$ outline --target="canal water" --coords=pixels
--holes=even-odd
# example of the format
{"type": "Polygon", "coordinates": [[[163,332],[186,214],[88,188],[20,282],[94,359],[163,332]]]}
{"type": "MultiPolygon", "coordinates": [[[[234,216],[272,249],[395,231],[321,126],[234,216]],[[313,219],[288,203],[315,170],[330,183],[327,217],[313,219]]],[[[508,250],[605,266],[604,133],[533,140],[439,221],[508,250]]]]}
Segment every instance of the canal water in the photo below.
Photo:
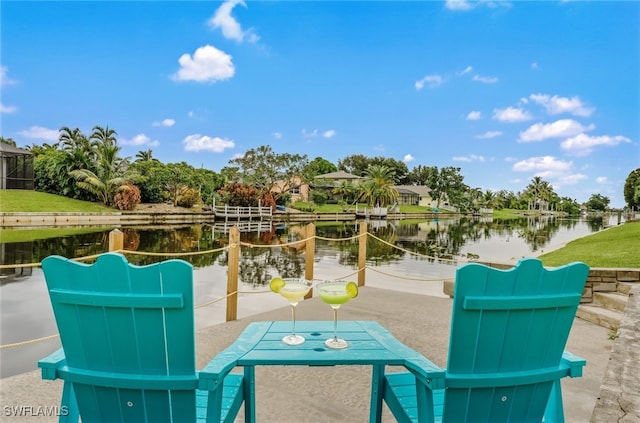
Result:
{"type": "MultiPolygon", "coordinates": [[[[570,241],[598,231],[609,225],[618,223],[614,218],[574,219],[547,216],[539,218],[525,218],[502,220],[487,218],[442,219],[369,222],[368,230],[366,285],[426,295],[443,296],[442,280],[454,277],[456,266],[469,260],[514,263],[521,257],[538,255],[559,247],[570,241]]],[[[57,333],[41,269],[37,266],[13,269],[0,269],[0,346],[0,377],[6,377],[35,369],[37,360],[60,347],[58,338],[33,342],[29,341],[57,333]]],[[[194,264],[195,298],[197,328],[225,322],[226,301],[217,301],[226,294],[227,254],[223,247],[227,246],[230,225],[198,225],[166,227],[124,227],[125,250],[141,252],[194,253],[178,257],[194,264]]],[[[305,224],[274,224],[270,222],[255,222],[240,235],[242,243],[239,276],[238,318],[244,317],[288,305],[281,297],[268,292],[268,283],[273,276],[304,277],[305,257],[303,244],[291,244],[305,238],[305,224]]],[[[82,257],[108,251],[108,236],[112,228],[83,228],[73,234],[26,240],[29,232],[21,232],[21,242],[3,242],[14,237],[16,229],[0,230],[0,256],[2,264],[36,263],[53,254],[69,257],[82,257]]],[[[349,222],[316,222],[316,247],[314,259],[314,279],[355,279],[357,270],[359,221],[349,222]]],[[[128,254],[128,261],[141,265],[163,260],[168,257],[128,254]]]]}

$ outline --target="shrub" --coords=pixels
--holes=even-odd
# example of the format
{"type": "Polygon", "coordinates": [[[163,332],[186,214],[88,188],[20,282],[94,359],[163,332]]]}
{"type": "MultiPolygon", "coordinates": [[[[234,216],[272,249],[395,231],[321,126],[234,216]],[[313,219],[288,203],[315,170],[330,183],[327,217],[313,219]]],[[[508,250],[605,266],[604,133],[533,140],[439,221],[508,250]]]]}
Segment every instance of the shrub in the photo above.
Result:
{"type": "Polygon", "coordinates": [[[181,207],[190,208],[197,204],[201,202],[201,197],[198,191],[192,188],[188,188],[184,187],[181,191],[178,196],[176,204],[181,207]]]}
{"type": "Polygon", "coordinates": [[[321,191],[317,191],[315,190],[311,192],[311,198],[314,203],[318,205],[322,205],[325,204],[328,198],[327,194],[321,191]]]}
{"type": "Polygon", "coordinates": [[[122,186],[119,187],[114,197],[114,202],[116,206],[119,210],[134,210],[137,204],[139,204],[141,199],[140,190],[134,185],[129,182],[125,182],[122,186]]]}

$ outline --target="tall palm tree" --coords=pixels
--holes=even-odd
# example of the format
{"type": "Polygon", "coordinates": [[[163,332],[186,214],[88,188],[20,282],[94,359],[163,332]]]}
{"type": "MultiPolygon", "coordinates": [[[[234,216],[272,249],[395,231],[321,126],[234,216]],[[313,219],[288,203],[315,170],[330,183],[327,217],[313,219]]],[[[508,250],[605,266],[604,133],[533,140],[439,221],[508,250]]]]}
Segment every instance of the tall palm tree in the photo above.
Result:
{"type": "Polygon", "coordinates": [[[385,207],[397,201],[399,195],[394,186],[394,182],[395,172],[391,169],[385,166],[379,165],[371,165],[365,172],[366,181],[360,185],[361,189],[358,199],[365,202],[370,206],[376,206],[385,207]]]}
{"type": "Polygon", "coordinates": [[[152,155],[153,155],[152,151],[153,150],[149,149],[148,150],[140,151],[136,154],[136,161],[140,160],[141,161],[152,161],[153,159],[152,155]]]}
{"type": "Polygon", "coordinates": [[[548,203],[553,189],[549,182],[545,181],[539,176],[535,176],[527,187],[526,189],[531,195],[533,199],[534,208],[540,208],[542,202],[548,203]]]}

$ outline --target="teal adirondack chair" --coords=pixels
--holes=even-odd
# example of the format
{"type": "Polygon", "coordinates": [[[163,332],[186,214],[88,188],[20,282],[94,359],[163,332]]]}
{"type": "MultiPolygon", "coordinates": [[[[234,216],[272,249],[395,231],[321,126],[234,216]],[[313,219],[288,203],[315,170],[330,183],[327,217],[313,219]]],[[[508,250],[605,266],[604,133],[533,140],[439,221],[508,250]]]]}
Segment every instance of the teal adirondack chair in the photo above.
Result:
{"type": "Polygon", "coordinates": [[[408,372],[386,373],[384,383],[383,398],[399,422],[512,422],[516,423],[537,422],[563,422],[564,418],[560,379],[567,376],[579,377],[586,362],[564,350],[589,271],[588,265],[577,262],[550,270],[544,268],[539,259],[522,259],[515,267],[508,270],[500,270],[479,264],[467,264],[457,268],[447,367],[441,370],[437,366],[408,372]]]}
{"type": "Polygon", "coordinates": [[[242,375],[228,372],[235,366],[233,362],[226,363],[218,358],[215,363],[197,373],[195,366],[195,339],[192,265],[182,260],[170,260],[146,266],[130,265],[121,254],[109,253],[99,256],[95,264],[86,265],[57,256],[46,257],[42,264],[63,348],[38,363],[44,379],[64,379],[60,422],[113,422],[149,423],[174,422],[233,422],[243,401],[246,390],[242,375]]]}

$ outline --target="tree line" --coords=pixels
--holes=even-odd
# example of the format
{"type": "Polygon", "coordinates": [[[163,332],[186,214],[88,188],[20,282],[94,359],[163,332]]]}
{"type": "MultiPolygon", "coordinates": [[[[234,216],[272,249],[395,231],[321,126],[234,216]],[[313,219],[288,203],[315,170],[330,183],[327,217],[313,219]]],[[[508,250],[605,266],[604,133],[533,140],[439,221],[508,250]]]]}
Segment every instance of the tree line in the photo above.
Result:
{"type": "MultiPolygon", "coordinates": [[[[116,131],[109,127],[94,126],[88,136],[78,128],[61,127],[58,142],[27,145],[25,148],[34,154],[34,185],[36,190],[82,200],[95,201],[123,210],[132,210],[136,204],[169,202],[177,206],[190,207],[196,204],[211,204],[215,201],[232,205],[286,205],[291,199],[290,191],[305,183],[322,187],[324,182],[316,176],[339,171],[344,171],[363,178],[359,184],[344,183],[311,191],[311,201],[321,203],[331,199],[346,203],[358,202],[373,205],[387,206],[397,201],[399,194],[395,187],[399,185],[420,185],[428,187],[438,207],[443,200],[464,212],[473,211],[480,208],[561,211],[571,214],[578,214],[581,206],[574,198],[558,196],[550,183],[536,175],[521,192],[485,190],[466,184],[460,168],[417,165],[410,170],[403,161],[381,156],[371,157],[360,154],[345,156],[335,164],[321,157],[310,160],[305,154],[276,153],[268,144],[248,150],[243,156],[230,160],[228,165],[217,172],[203,168],[197,169],[185,162],[165,164],[154,158],[151,149],[139,151],[134,158],[122,157],[116,131]]],[[[629,174],[624,187],[624,198],[629,208],[640,208],[640,167],[629,174]]],[[[608,197],[595,192],[584,205],[590,210],[607,210],[610,202],[608,197]]],[[[0,141],[16,146],[15,141],[1,137],[0,141]]]]}

